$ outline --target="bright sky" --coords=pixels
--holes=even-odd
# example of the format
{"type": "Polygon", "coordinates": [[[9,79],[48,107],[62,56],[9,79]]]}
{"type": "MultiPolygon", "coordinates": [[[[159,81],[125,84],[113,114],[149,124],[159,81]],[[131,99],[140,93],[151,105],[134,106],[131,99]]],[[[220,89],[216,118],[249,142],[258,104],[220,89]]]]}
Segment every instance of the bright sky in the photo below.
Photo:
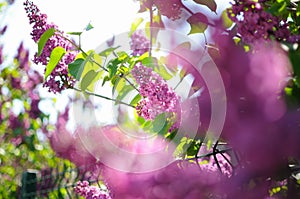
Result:
{"type": "MultiPolygon", "coordinates": [[[[76,0],[33,0],[34,3],[40,8],[41,12],[48,14],[48,20],[58,25],[60,29],[66,32],[77,31],[81,31],[90,21],[95,28],[83,36],[83,45],[87,48],[94,48],[96,47],[114,34],[122,33],[129,30],[132,20],[137,17],[138,3],[131,0],[109,0],[105,1],[93,0],[80,1],[76,0]]],[[[30,38],[30,33],[31,29],[23,7],[24,0],[16,0],[15,4],[10,8],[6,20],[9,27],[7,34],[10,39],[6,41],[7,45],[6,48],[12,50],[16,48],[22,39],[28,47],[37,48],[37,47],[30,38]]]]}

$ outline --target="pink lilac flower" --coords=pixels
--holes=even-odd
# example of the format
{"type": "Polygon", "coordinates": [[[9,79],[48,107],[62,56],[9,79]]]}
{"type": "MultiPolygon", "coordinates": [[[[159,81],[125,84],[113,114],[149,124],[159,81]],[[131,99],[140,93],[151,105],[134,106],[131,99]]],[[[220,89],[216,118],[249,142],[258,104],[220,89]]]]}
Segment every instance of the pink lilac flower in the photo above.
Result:
{"type": "Polygon", "coordinates": [[[182,11],[182,4],[181,0],[167,0],[169,1],[163,0],[153,0],[153,2],[156,6],[162,15],[166,16],[167,17],[172,20],[176,20],[180,18],[180,15],[182,11]]]}
{"type": "Polygon", "coordinates": [[[21,89],[21,79],[18,77],[13,77],[11,74],[11,86],[15,89],[21,89]]]}
{"type": "Polygon", "coordinates": [[[135,56],[138,56],[143,54],[149,51],[150,46],[150,42],[148,38],[146,38],[146,37],[141,30],[136,30],[131,36],[131,40],[130,47],[133,52],[131,53],[135,56]]]}
{"type": "Polygon", "coordinates": [[[165,112],[170,113],[177,113],[179,105],[179,98],[173,90],[173,89],[169,88],[166,82],[157,74],[153,72],[151,68],[148,68],[139,63],[132,69],[132,74],[134,78],[139,85],[139,91],[143,99],[137,104],[136,108],[138,115],[148,120],[152,120],[158,115],[165,112]]]}
{"type": "Polygon", "coordinates": [[[88,181],[78,181],[76,187],[74,187],[75,192],[81,196],[85,197],[87,199],[111,199],[109,193],[103,190],[98,187],[94,186],[90,186],[88,181]]]}
{"type": "Polygon", "coordinates": [[[37,119],[41,113],[40,109],[39,109],[38,105],[40,101],[40,99],[39,95],[35,94],[37,93],[31,92],[30,91],[29,95],[31,102],[31,106],[29,112],[29,114],[30,118],[35,119],[37,119]]]}
{"type": "Polygon", "coordinates": [[[16,54],[15,59],[17,59],[19,63],[19,67],[20,69],[24,69],[27,72],[29,69],[29,50],[25,49],[23,43],[23,41],[19,46],[17,52],[17,56],[16,54]]]}
{"type": "Polygon", "coordinates": [[[4,59],[3,56],[3,45],[0,45],[0,64],[2,64],[4,59]]]}
{"type": "Polygon", "coordinates": [[[244,0],[235,0],[233,6],[232,4],[232,9],[228,10],[228,15],[231,20],[237,24],[238,32],[242,37],[243,40],[248,43],[252,43],[257,40],[262,39],[266,40],[273,36],[279,41],[283,41],[294,40],[298,37],[291,37],[288,28],[287,22],[282,20],[278,17],[271,14],[267,12],[263,9],[262,4],[254,1],[244,0]]]}
{"type": "MultiPolygon", "coordinates": [[[[47,65],[51,53],[54,48],[60,46],[64,48],[67,52],[65,56],[62,59],[57,65],[45,82],[43,87],[47,87],[50,92],[56,93],[73,86],[75,82],[74,78],[68,74],[68,64],[73,61],[77,53],[74,49],[73,45],[67,40],[58,34],[54,34],[47,42],[40,56],[39,57],[36,53],[33,62],[37,64],[47,65]]],[[[33,29],[31,33],[32,39],[36,42],[38,42],[42,34],[47,30],[51,28],[58,29],[56,25],[47,22],[47,14],[42,14],[37,6],[30,1],[27,0],[24,4],[26,12],[28,16],[31,25],[33,23],[33,29]]],[[[60,34],[64,34],[61,31],[60,34]]]]}

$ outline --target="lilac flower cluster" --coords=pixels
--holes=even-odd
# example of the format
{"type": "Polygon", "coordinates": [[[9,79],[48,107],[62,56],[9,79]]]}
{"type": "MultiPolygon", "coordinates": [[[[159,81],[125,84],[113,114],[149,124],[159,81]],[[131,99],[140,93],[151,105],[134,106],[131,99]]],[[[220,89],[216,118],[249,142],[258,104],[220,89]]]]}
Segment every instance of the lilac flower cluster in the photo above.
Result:
{"type": "Polygon", "coordinates": [[[111,199],[110,195],[105,191],[99,188],[100,187],[93,186],[89,186],[89,182],[87,181],[78,181],[76,187],[74,187],[75,192],[81,196],[85,197],[87,199],[111,199]]]}
{"type": "Polygon", "coordinates": [[[159,10],[161,14],[165,16],[174,21],[180,18],[180,15],[182,11],[182,4],[181,0],[167,0],[169,1],[163,0],[153,0],[153,2],[159,10]]]}
{"type": "Polygon", "coordinates": [[[133,52],[131,53],[135,56],[138,56],[143,54],[149,51],[150,46],[150,42],[148,38],[145,37],[141,30],[136,30],[131,36],[131,40],[130,47],[133,52]]]}
{"type": "MultiPolygon", "coordinates": [[[[6,132],[5,138],[10,140],[16,147],[23,143],[26,143],[26,139],[31,135],[31,129],[30,125],[32,121],[42,117],[42,113],[38,106],[41,99],[37,94],[38,85],[39,86],[43,79],[40,73],[36,70],[32,70],[29,66],[29,51],[23,47],[23,43],[21,43],[18,48],[17,53],[14,58],[15,66],[11,67],[4,67],[1,72],[0,77],[3,81],[0,87],[0,121],[5,124],[6,132]],[[14,113],[11,108],[15,103],[14,99],[17,99],[27,104],[27,106],[20,108],[20,113],[14,113]],[[6,90],[6,92],[2,91],[6,90]]],[[[42,123],[40,128],[44,127],[44,123],[42,123]]]]}
{"type": "Polygon", "coordinates": [[[282,41],[297,40],[294,36],[291,36],[288,27],[288,23],[280,19],[280,18],[269,13],[264,10],[262,4],[256,1],[242,0],[235,0],[233,6],[232,4],[232,9],[228,10],[228,15],[231,20],[236,23],[238,28],[238,32],[242,37],[244,41],[248,43],[252,43],[257,40],[262,39],[268,40],[270,36],[274,36],[278,41],[282,41]]]}
{"type": "Polygon", "coordinates": [[[149,120],[153,120],[156,116],[162,113],[168,112],[169,113],[177,113],[179,105],[179,98],[176,94],[158,74],[154,73],[152,69],[144,66],[138,62],[132,70],[132,74],[134,78],[139,85],[139,91],[143,99],[137,104],[136,108],[138,115],[144,118],[149,120]]]}
{"type": "MultiPolygon", "coordinates": [[[[73,86],[75,82],[74,78],[68,74],[68,64],[73,61],[77,53],[73,48],[74,48],[72,44],[64,38],[58,34],[55,34],[48,40],[40,56],[39,57],[36,53],[33,62],[37,64],[41,63],[43,65],[47,65],[50,55],[52,51],[55,47],[60,46],[64,48],[67,52],[66,54],[58,64],[52,72],[44,84],[44,87],[47,87],[49,91],[55,93],[60,92],[65,89],[73,86]]],[[[42,34],[47,30],[51,28],[58,29],[56,25],[48,23],[46,14],[42,14],[37,6],[32,2],[27,0],[24,4],[27,15],[29,19],[30,24],[33,24],[33,29],[31,33],[32,39],[36,42],[38,42],[42,34]]]]}

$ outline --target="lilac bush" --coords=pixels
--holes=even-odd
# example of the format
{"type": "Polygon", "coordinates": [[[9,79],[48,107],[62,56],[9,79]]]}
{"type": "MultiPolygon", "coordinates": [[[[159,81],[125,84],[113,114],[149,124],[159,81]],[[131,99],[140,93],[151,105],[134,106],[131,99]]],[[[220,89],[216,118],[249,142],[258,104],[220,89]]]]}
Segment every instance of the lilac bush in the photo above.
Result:
{"type": "MultiPolygon", "coordinates": [[[[67,131],[68,109],[57,118],[56,130],[48,134],[52,146],[59,156],[70,160],[77,165],[93,165],[89,171],[100,169],[104,181],[110,191],[110,197],[96,187],[90,187],[87,182],[79,182],[74,191],[87,198],[111,197],[116,198],[225,198],[299,198],[299,147],[300,91],[299,48],[297,43],[299,39],[299,20],[298,1],[269,1],[235,0],[218,19],[210,19],[203,8],[214,12],[218,11],[216,1],[207,1],[195,0],[189,3],[179,0],[169,1],[141,0],[139,12],[150,12],[150,19],[145,26],[151,30],[144,35],[137,29],[139,24],[133,23],[129,41],[130,49],[128,53],[110,45],[107,49],[99,53],[93,51],[85,52],[60,31],[56,31],[47,41],[40,56],[35,55],[35,63],[42,63],[51,73],[45,84],[53,93],[68,88],[84,94],[86,100],[91,96],[113,101],[119,115],[118,120],[122,125],[115,124],[83,127],[80,122],[73,133],[67,131]],[[155,43],[160,31],[168,24],[175,24],[175,31],[182,31],[187,24],[191,27],[188,35],[203,34],[205,49],[196,48],[193,42],[177,43],[175,34],[170,34],[172,50],[159,54],[161,42],[155,43]],[[214,109],[215,101],[211,98],[222,91],[223,86],[226,94],[217,100],[225,102],[225,118],[212,117],[220,110],[214,109]],[[51,63],[51,51],[60,46],[67,52],[52,70],[47,64],[51,63]],[[93,86],[98,81],[103,85],[111,86],[115,99],[97,93],[93,86]],[[183,81],[190,83],[190,89],[183,98],[175,90],[183,81]],[[215,139],[213,121],[224,119],[219,136],[215,139]],[[168,153],[159,153],[141,162],[139,158],[163,150],[172,152],[171,159],[168,153]],[[175,77],[180,81],[172,88],[167,82],[175,77]],[[133,111],[133,115],[121,112],[123,106],[133,111]],[[221,83],[211,82],[218,74],[221,78],[221,83]],[[189,131],[196,124],[197,128],[192,137],[189,131]],[[150,172],[140,172],[142,167],[152,168],[150,172]],[[145,139],[145,135],[157,138],[149,142],[145,139]],[[157,134],[147,134],[149,129],[157,134]],[[162,118],[161,114],[166,114],[167,118],[162,118]],[[160,163],[166,163],[162,169],[160,163]],[[218,73],[213,73],[214,66],[218,73]],[[73,84],[76,78],[78,85],[73,84]]],[[[40,37],[50,28],[58,29],[54,24],[48,24],[46,15],[41,14],[36,6],[27,0],[25,5],[30,21],[34,25],[32,34],[34,41],[41,45],[40,37]]],[[[33,109],[30,113],[34,119],[38,113],[36,95],[31,93],[31,102],[33,109]]],[[[23,126],[12,114],[10,121],[13,126],[23,126]]],[[[19,79],[12,79],[15,88],[21,87],[19,79]]],[[[81,36],[82,32],[74,34],[81,36]]]]}

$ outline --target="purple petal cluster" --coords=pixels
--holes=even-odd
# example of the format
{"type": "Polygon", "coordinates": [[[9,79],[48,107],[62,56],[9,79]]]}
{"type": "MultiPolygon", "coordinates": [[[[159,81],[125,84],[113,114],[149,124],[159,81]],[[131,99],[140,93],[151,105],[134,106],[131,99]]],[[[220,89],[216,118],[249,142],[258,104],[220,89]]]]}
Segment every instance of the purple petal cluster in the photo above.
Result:
{"type": "Polygon", "coordinates": [[[261,3],[255,1],[243,0],[235,0],[233,6],[232,4],[232,9],[228,10],[228,15],[231,20],[236,23],[238,28],[238,32],[241,36],[244,41],[248,43],[252,43],[257,40],[262,39],[266,39],[264,40],[270,39],[270,36],[274,36],[278,41],[287,41],[294,40],[296,41],[299,37],[291,36],[290,32],[288,28],[288,23],[282,20],[278,17],[271,14],[265,11],[261,3]]]}
{"type": "Polygon", "coordinates": [[[76,187],[74,187],[75,192],[81,196],[85,197],[87,199],[111,199],[110,195],[105,191],[104,191],[98,187],[94,186],[89,186],[89,182],[87,181],[78,181],[76,187]]]}
{"type": "MultiPolygon", "coordinates": [[[[35,54],[33,62],[37,64],[47,65],[51,53],[54,48],[60,46],[64,48],[67,52],[66,54],[58,64],[47,79],[45,83],[44,82],[44,87],[47,87],[50,92],[56,93],[73,86],[75,81],[68,73],[68,64],[73,61],[77,53],[74,49],[73,45],[67,40],[58,34],[55,34],[48,40],[40,56],[35,54]]],[[[29,19],[30,24],[33,24],[33,29],[31,33],[32,39],[36,42],[38,42],[42,34],[47,30],[51,28],[58,29],[57,26],[51,23],[48,23],[47,19],[47,15],[40,12],[39,8],[32,2],[27,0],[24,4],[27,15],[29,19]]]]}
{"type": "Polygon", "coordinates": [[[141,30],[136,30],[131,36],[131,40],[130,47],[133,52],[131,53],[135,56],[138,56],[143,54],[149,51],[150,46],[150,42],[148,38],[146,38],[146,37],[141,30]]]}
{"type": "Polygon", "coordinates": [[[179,105],[179,98],[176,94],[158,74],[154,73],[152,69],[146,67],[139,63],[132,69],[132,74],[134,78],[139,85],[139,91],[143,99],[137,104],[136,108],[138,115],[148,120],[152,120],[158,115],[165,112],[172,113],[177,113],[179,105]]]}
{"type": "Polygon", "coordinates": [[[153,0],[153,2],[159,10],[161,14],[167,17],[172,20],[176,20],[180,18],[180,15],[182,11],[182,4],[181,0],[167,0],[169,1],[163,0],[153,0]]]}

